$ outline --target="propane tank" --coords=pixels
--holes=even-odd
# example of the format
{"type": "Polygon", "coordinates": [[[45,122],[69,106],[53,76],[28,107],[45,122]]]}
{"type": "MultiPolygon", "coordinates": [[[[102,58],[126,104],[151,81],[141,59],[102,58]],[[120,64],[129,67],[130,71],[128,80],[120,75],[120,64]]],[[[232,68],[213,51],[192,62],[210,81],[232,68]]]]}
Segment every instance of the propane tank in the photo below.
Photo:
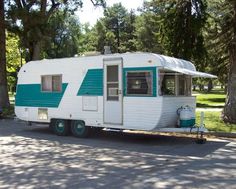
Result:
{"type": "Polygon", "coordinates": [[[177,113],[179,117],[179,122],[178,120],[179,124],[177,124],[181,127],[191,127],[195,125],[195,114],[194,109],[188,106],[186,106],[179,108],[177,111],[177,113]]]}

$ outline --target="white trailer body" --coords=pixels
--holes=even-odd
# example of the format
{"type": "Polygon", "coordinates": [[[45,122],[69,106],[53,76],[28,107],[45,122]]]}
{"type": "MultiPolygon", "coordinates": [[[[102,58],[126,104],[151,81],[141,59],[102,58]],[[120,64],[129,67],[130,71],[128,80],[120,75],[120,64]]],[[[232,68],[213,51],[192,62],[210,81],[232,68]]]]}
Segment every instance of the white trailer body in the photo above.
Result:
{"type": "Polygon", "coordinates": [[[31,122],[39,122],[50,123],[52,119],[77,120],[82,120],[87,126],[98,127],[154,131],[163,128],[171,128],[176,127],[177,120],[177,116],[176,112],[179,107],[187,105],[195,109],[196,105],[196,100],[191,94],[191,83],[192,77],[216,77],[212,75],[196,71],[195,67],[191,62],[161,55],[149,53],[126,53],[122,54],[116,54],[82,57],[67,58],[36,61],[29,62],[22,67],[18,75],[17,89],[15,103],[15,113],[19,119],[31,122]]]}

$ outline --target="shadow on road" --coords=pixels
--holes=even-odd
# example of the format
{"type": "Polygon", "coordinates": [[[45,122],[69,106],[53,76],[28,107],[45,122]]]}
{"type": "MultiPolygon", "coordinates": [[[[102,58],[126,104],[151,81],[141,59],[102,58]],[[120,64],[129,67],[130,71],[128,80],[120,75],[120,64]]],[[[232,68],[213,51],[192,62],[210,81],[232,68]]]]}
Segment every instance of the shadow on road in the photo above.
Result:
{"type": "MultiPolygon", "coordinates": [[[[20,123],[17,131],[13,130],[8,131],[7,135],[16,135],[28,138],[36,139],[41,140],[47,140],[51,142],[57,142],[62,145],[66,144],[81,145],[87,146],[93,148],[108,148],[112,149],[123,150],[146,153],[167,155],[190,156],[203,157],[207,155],[228,144],[230,142],[222,141],[208,141],[205,145],[200,145],[195,143],[195,137],[171,136],[156,134],[146,134],[134,133],[116,132],[102,131],[94,133],[88,138],[76,138],[72,136],[66,136],[66,137],[54,135],[48,127],[47,125],[43,126],[27,126],[26,123],[20,123]],[[185,150],[186,147],[189,150],[185,150]]],[[[1,134],[5,132],[1,132],[1,134]]]]}
{"type": "Polygon", "coordinates": [[[41,128],[33,126],[28,128],[24,123],[20,123],[12,121],[1,122],[0,121],[0,188],[88,188],[153,188],[210,188],[233,188],[235,184],[234,176],[235,172],[235,158],[236,149],[231,146],[229,142],[225,141],[210,141],[204,145],[196,145],[191,138],[183,137],[121,133],[107,132],[103,132],[88,139],[79,139],[71,136],[67,137],[60,137],[53,134],[45,127],[41,128]]]}

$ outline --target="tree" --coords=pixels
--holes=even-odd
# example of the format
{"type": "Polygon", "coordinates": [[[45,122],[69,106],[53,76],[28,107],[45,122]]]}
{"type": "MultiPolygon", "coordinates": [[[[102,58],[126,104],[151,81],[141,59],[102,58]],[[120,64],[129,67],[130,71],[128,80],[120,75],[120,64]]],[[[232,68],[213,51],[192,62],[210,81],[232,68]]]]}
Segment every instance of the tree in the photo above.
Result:
{"type": "Polygon", "coordinates": [[[57,11],[54,15],[53,14],[49,20],[48,27],[50,31],[51,31],[49,35],[49,39],[44,41],[46,44],[43,52],[45,58],[54,58],[71,57],[75,55],[79,52],[79,42],[81,35],[82,37],[81,29],[82,31],[81,26],[77,18],[68,12],[57,11]]]}
{"type": "Polygon", "coordinates": [[[82,31],[79,40],[78,52],[81,54],[85,53],[86,52],[92,52],[96,51],[97,47],[96,49],[96,44],[97,36],[94,27],[91,30],[89,23],[85,23],[85,24],[81,26],[82,31]]]}
{"type": "Polygon", "coordinates": [[[225,3],[229,3],[230,7],[231,22],[228,22],[228,25],[229,31],[232,35],[232,37],[230,41],[229,42],[229,60],[228,75],[227,94],[226,101],[223,112],[223,120],[226,122],[232,123],[236,123],[236,1],[234,0],[229,0],[225,3]]]}
{"type": "Polygon", "coordinates": [[[209,0],[208,3],[207,13],[208,15],[207,24],[204,30],[205,45],[207,52],[207,57],[208,65],[209,65],[206,71],[208,71],[218,76],[218,80],[220,81],[221,85],[226,85],[227,81],[227,76],[229,60],[229,52],[228,45],[229,47],[229,42],[232,36],[232,33],[227,23],[231,23],[231,12],[229,15],[229,5],[226,5],[225,1],[223,0],[209,0]],[[222,12],[224,16],[224,19],[222,19],[222,12]]]}
{"type": "Polygon", "coordinates": [[[125,22],[125,18],[127,15],[127,10],[123,7],[121,3],[117,3],[119,4],[115,4],[111,7],[108,7],[104,12],[104,17],[103,22],[107,30],[108,30],[114,34],[115,38],[116,46],[115,44],[116,49],[113,50],[116,52],[120,52],[121,41],[122,33],[124,32],[125,22]]]}
{"type": "Polygon", "coordinates": [[[166,54],[179,58],[190,60],[196,63],[197,68],[204,71],[206,60],[206,51],[204,46],[203,29],[205,25],[207,16],[206,13],[206,9],[207,5],[205,0],[169,0],[165,1],[159,0],[153,0],[146,3],[146,10],[156,14],[156,23],[158,22],[160,26],[160,32],[161,42],[164,46],[165,55],[166,54]]]}
{"type": "MultiPolygon", "coordinates": [[[[73,12],[79,7],[81,7],[83,3],[83,0],[62,0],[64,1],[58,0],[49,0],[35,1],[17,0],[11,1],[13,0],[8,0],[9,7],[8,14],[9,23],[11,23],[11,30],[20,36],[22,44],[25,48],[29,49],[29,60],[36,60],[40,59],[41,50],[43,45],[44,41],[48,39],[48,34],[52,32],[48,26],[49,19],[53,14],[59,10],[63,10],[73,12]]],[[[104,0],[90,0],[95,6],[100,5],[105,5],[104,0]]]]}
{"type": "Polygon", "coordinates": [[[5,15],[4,8],[4,0],[0,0],[0,107],[2,108],[9,107],[9,99],[7,85],[6,66],[6,42],[5,25],[5,18],[4,13],[5,15]]]}
{"type": "Polygon", "coordinates": [[[144,6],[144,8],[143,13],[139,16],[137,18],[135,24],[136,44],[137,50],[147,52],[160,53],[164,53],[163,50],[163,45],[161,45],[160,27],[159,20],[156,14],[150,11],[146,11],[144,6]]]}
{"type": "Polygon", "coordinates": [[[104,12],[104,17],[99,20],[96,24],[94,28],[94,33],[97,37],[96,44],[97,50],[102,52],[105,45],[106,46],[110,46],[112,52],[119,52],[136,51],[135,32],[135,25],[134,27],[136,17],[133,11],[132,10],[129,12],[123,7],[121,3],[117,3],[119,4],[115,4],[111,7],[106,8],[104,12]]]}
{"type": "Polygon", "coordinates": [[[102,18],[101,20],[98,20],[96,24],[92,30],[93,36],[96,36],[95,41],[94,47],[95,46],[97,51],[102,52],[103,52],[104,48],[104,46],[108,45],[109,46],[110,46],[112,50],[116,47],[114,47],[112,46],[116,43],[114,42],[115,41],[111,42],[108,40],[107,40],[106,36],[107,30],[103,23],[103,22],[102,18]]]}

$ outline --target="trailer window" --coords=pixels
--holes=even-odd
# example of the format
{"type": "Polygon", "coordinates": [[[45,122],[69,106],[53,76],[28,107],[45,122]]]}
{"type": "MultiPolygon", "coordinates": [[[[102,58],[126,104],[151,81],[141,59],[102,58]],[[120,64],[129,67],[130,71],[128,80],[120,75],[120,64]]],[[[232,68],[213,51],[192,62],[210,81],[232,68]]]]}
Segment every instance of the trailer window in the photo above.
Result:
{"type": "Polygon", "coordinates": [[[191,96],[191,76],[185,75],[180,73],[167,71],[161,70],[159,73],[159,89],[160,95],[161,95],[168,96],[166,95],[175,96],[191,96]]]}
{"type": "Polygon", "coordinates": [[[61,92],[62,88],[62,76],[60,75],[46,75],[41,77],[41,88],[42,92],[61,92]]]}
{"type": "Polygon", "coordinates": [[[126,74],[127,80],[127,95],[144,95],[151,96],[152,94],[153,89],[152,88],[153,84],[153,80],[152,73],[151,71],[133,71],[131,72],[127,72],[127,76],[126,74]]]}
{"type": "Polygon", "coordinates": [[[179,75],[177,76],[178,82],[178,94],[176,95],[185,96],[190,96],[191,94],[191,76],[185,75],[181,74],[183,75],[179,75]]]}
{"type": "Polygon", "coordinates": [[[162,89],[162,94],[165,95],[175,95],[175,75],[171,74],[169,75],[165,75],[163,79],[162,86],[161,91],[162,89]]]}

